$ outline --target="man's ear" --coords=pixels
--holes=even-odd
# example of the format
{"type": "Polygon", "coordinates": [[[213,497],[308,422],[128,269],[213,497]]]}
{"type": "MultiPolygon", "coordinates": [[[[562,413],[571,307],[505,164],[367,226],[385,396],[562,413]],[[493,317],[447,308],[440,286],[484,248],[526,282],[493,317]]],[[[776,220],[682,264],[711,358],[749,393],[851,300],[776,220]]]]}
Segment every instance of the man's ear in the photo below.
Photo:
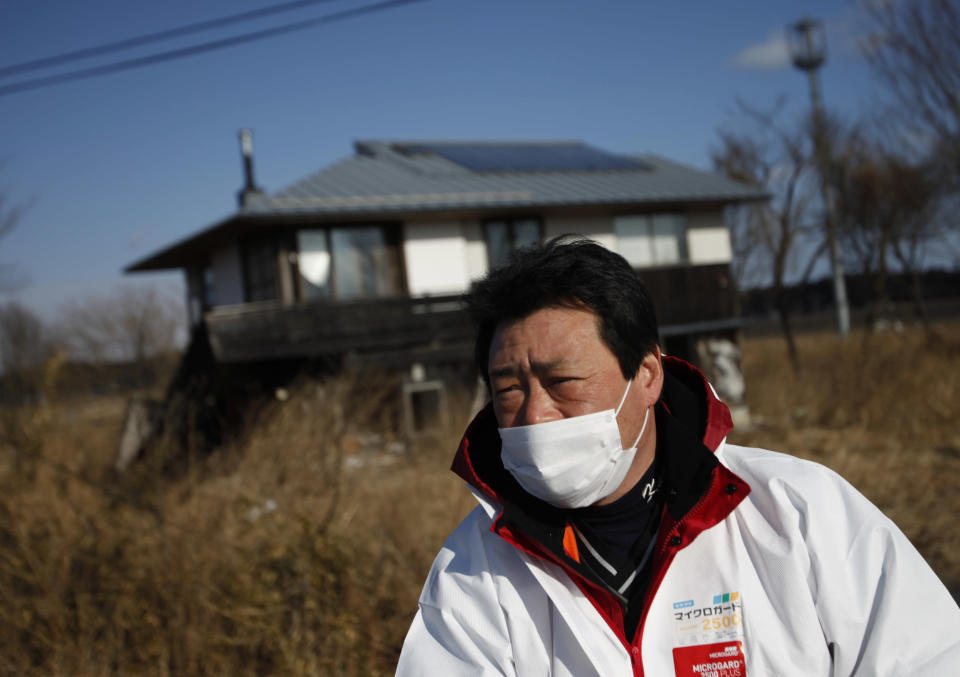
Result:
{"type": "Polygon", "coordinates": [[[662,390],[664,377],[661,352],[659,346],[655,346],[653,350],[645,355],[640,364],[635,377],[635,383],[643,393],[644,401],[644,406],[651,406],[656,403],[662,390]]]}

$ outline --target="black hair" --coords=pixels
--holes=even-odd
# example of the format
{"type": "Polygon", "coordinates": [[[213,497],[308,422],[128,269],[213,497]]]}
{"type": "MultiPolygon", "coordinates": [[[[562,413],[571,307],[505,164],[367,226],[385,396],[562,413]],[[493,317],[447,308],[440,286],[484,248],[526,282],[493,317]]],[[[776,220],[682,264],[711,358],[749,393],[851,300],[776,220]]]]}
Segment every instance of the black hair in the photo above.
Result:
{"type": "Polygon", "coordinates": [[[616,357],[625,379],[633,378],[645,356],[657,347],[658,331],[654,307],[647,290],[639,276],[624,258],[593,241],[580,236],[562,235],[543,243],[521,248],[512,253],[504,265],[491,270],[473,285],[466,297],[467,307],[477,326],[475,362],[484,380],[489,385],[488,363],[490,347],[495,330],[501,322],[522,319],[539,310],[558,307],[587,308],[597,315],[599,336],[616,357]]]}

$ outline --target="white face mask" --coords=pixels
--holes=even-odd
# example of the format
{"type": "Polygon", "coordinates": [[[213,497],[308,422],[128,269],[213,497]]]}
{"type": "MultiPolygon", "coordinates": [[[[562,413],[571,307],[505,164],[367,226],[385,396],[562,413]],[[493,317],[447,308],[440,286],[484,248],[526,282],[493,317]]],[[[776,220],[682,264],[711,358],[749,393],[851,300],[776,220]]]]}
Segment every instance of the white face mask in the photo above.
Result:
{"type": "Polygon", "coordinates": [[[557,507],[572,508],[588,506],[610,495],[623,481],[634,459],[639,441],[645,429],[649,413],[647,408],[641,431],[632,447],[623,450],[616,418],[632,383],[628,382],[626,390],[616,410],[610,410],[531,425],[499,429],[502,445],[501,456],[504,466],[527,492],[557,507]]]}

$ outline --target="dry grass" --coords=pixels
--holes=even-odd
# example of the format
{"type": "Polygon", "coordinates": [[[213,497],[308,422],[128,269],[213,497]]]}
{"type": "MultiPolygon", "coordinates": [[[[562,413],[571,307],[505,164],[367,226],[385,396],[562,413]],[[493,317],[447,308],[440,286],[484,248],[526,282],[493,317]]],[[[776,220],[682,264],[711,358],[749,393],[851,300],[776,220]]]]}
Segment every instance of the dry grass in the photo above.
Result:
{"type": "Polygon", "coordinates": [[[356,377],[330,382],[323,390],[307,386],[263,416],[256,433],[244,444],[193,463],[184,475],[172,480],[156,472],[161,457],[118,479],[109,471],[111,451],[119,428],[122,403],[106,403],[84,410],[47,410],[42,420],[21,412],[33,444],[29,467],[0,466],[0,653],[0,675],[78,675],[368,675],[391,674],[423,579],[442,538],[470,508],[471,497],[453,489],[459,483],[445,470],[454,432],[414,458],[396,450],[390,385],[356,377]]]}
{"type": "MultiPolygon", "coordinates": [[[[412,452],[398,452],[391,384],[356,376],[301,390],[266,413],[247,442],[195,461],[181,477],[166,478],[147,462],[119,479],[108,470],[124,404],[114,399],[4,414],[0,462],[0,675],[391,675],[427,569],[443,538],[472,506],[473,499],[446,469],[465,417],[453,417],[451,428],[412,452]]],[[[804,370],[798,378],[790,374],[779,339],[749,339],[745,351],[752,410],[763,422],[735,439],[811,457],[841,471],[899,523],[945,580],[960,581],[960,545],[953,519],[960,501],[955,482],[960,472],[960,438],[954,413],[960,410],[960,378],[952,369],[960,352],[960,327],[951,327],[933,345],[914,333],[877,335],[866,345],[858,338],[842,345],[829,335],[800,338],[804,370]]]]}

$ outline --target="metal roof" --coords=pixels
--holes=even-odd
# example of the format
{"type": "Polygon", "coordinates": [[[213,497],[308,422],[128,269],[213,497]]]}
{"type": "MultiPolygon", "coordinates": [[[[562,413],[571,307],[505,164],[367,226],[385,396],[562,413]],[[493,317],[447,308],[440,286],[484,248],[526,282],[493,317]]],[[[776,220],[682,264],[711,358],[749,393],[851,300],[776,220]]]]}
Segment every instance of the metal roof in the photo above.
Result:
{"type": "Polygon", "coordinates": [[[505,171],[576,171],[630,169],[649,169],[649,167],[635,159],[594,148],[580,142],[564,143],[471,143],[430,142],[418,144],[398,145],[393,147],[404,154],[437,155],[476,172],[505,171]]]}
{"type": "Polygon", "coordinates": [[[377,142],[356,142],[356,154],[318,172],[243,210],[251,214],[279,214],[302,213],[330,214],[372,211],[422,211],[448,209],[560,206],[655,202],[743,201],[765,199],[763,190],[714,174],[679,165],[659,157],[614,155],[576,142],[529,143],[377,142]],[[619,161],[619,168],[549,169],[472,169],[468,164],[492,167],[498,162],[526,166],[587,162],[603,157],[619,161]]]}
{"type": "Polygon", "coordinates": [[[768,199],[764,190],[715,174],[680,165],[660,157],[617,155],[574,141],[529,142],[356,141],[354,154],[272,195],[254,198],[235,214],[178,243],[157,252],[128,267],[128,271],[180,267],[183,259],[226,239],[241,223],[266,222],[276,218],[337,217],[410,213],[583,206],[704,203],[728,203],[768,199]]]}

